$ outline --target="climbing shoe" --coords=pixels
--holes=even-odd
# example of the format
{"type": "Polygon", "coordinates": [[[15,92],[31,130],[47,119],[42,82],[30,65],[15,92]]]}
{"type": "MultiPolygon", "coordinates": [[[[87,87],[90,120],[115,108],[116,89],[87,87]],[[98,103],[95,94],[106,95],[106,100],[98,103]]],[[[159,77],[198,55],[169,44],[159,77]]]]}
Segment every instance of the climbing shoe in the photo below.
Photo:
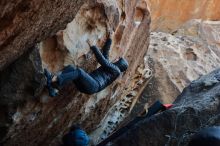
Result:
{"type": "Polygon", "coordinates": [[[48,87],[49,92],[49,96],[53,97],[58,96],[59,90],[58,90],[55,88],[50,87],[49,89],[48,87]]]}

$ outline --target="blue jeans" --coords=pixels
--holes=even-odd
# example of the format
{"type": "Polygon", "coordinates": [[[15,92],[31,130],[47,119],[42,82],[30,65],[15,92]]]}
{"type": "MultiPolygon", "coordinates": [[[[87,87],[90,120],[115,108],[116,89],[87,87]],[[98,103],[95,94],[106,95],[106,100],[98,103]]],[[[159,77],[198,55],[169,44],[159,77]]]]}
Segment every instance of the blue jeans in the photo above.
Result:
{"type": "Polygon", "coordinates": [[[92,94],[98,91],[99,89],[99,85],[95,79],[89,74],[84,71],[83,69],[77,68],[71,65],[67,66],[66,66],[57,77],[58,85],[61,86],[62,86],[68,83],[69,82],[73,81],[78,89],[79,90],[84,93],[91,94],[92,94]]]}

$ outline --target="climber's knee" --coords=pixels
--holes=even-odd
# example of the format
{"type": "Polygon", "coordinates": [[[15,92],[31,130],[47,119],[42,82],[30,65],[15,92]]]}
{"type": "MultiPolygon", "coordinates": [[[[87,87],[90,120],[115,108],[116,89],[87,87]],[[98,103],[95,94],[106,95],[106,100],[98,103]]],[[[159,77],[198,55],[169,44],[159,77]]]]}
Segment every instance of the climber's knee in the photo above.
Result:
{"type": "Polygon", "coordinates": [[[85,72],[83,69],[79,68],[76,69],[79,75],[80,76],[84,76],[85,72]]]}
{"type": "Polygon", "coordinates": [[[69,65],[65,67],[64,68],[62,72],[65,73],[70,72],[75,70],[77,68],[73,65],[69,65]]]}

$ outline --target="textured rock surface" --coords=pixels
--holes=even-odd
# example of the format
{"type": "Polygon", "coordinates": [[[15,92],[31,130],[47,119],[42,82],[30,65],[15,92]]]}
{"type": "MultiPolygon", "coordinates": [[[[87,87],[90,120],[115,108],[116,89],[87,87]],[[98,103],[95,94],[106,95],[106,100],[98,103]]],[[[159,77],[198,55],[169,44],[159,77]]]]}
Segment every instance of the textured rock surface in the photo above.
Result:
{"type": "Polygon", "coordinates": [[[55,34],[59,29],[65,28],[66,24],[72,20],[82,5],[88,1],[84,0],[69,0],[65,1],[53,0],[48,1],[44,0],[33,0],[29,1],[25,0],[19,0],[15,2],[10,0],[11,1],[5,0],[1,0],[0,5],[1,14],[0,15],[0,23],[1,21],[0,28],[0,71],[5,67],[11,63],[24,53],[24,51],[31,47],[35,43],[40,41],[51,35],[55,34]]]}
{"type": "Polygon", "coordinates": [[[37,49],[33,47],[26,53],[14,63],[10,65],[7,69],[1,72],[0,73],[0,110],[0,118],[1,116],[0,125],[0,141],[4,136],[4,135],[15,119],[16,122],[16,115],[13,114],[16,112],[17,107],[21,107],[27,102],[34,101],[39,95],[42,91],[44,87],[45,83],[45,79],[43,73],[43,71],[41,65],[41,60],[40,55],[37,49]]]}
{"type": "MultiPolygon", "coordinates": [[[[56,98],[49,98],[46,91],[41,94],[37,101],[31,101],[17,109],[14,115],[13,124],[10,128],[8,133],[4,141],[5,145],[49,145],[59,145],[62,137],[73,123],[80,123],[85,130],[89,133],[99,128],[94,141],[98,141],[106,127],[99,127],[108,121],[108,117],[112,117],[111,112],[113,105],[135,90],[136,94],[129,95],[131,103],[138,97],[140,91],[142,90],[141,85],[145,84],[147,77],[141,77],[146,73],[139,70],[144,70],[143,59],[149,44],[149,32],[150,16],[145,1],[137,0],[124,3],[121,1],[110,0],[108,1],[99,1],[83,5],[72,22],[68,24],[66,29],[60,31],[54,36],[48,38],[39,44],[40,52],[42,59],[43,66],[48,68],[54,72],[60,69],[65,65],[72,64],[79,66],[88,71],[93,70],[97,67],[97,63],[89,50],[89,48],[85,41],[89,38],[97,42],[97,45],[101,47],[106,39],[106,31],[108,26],[114,30],[112,50],[110,59],[113,60],[123,55],[128,61],[130,65],[126,73],[112,85],[100,93],[89,96],[78,92],[72,84],[61,91],[61,95],[56,98]],[[140,77],[143,82],[137,82],[140,77]]],[[[45,37],[41,37],[41,31],[38,30],[36,34],[36,39],[40,40],[45,37]]],[[[45,36],[51,34],[57,29],[51,27],[52,33],[49,29],[45,36]]],[[[43,26],[39,25],[31,28],[42,29],[43,26]]],[[[63,23],[65,16],[59,23],[63,23]]],[[[54,21],[58,18],[54,15],[54,21]]],[[[47,8],[42,7],[43,11],[47,8]]],[[[59,25],[56,28],[61,28],[59,25]]],[[[30,41],[30,44],[34,43],[30,41]]],[[[75,10],[74,8],[73,15],[75,10]]]]}
{"type": "Polygon", "coordinates": [[[219,11],[220,1],[218,0],[167,0],[147,0],[148,5],[150,9],[151,13],[152,20],[151,29],[155,31],[162,31],[171,32],[175,30],[184,23],[189,20],[194,19],[212,20],[217,21],[215,20],[220,20],[220,9],[219,11]]]}
{"type": "Polygon", "coordinates": [[[185,24],[172,35],[168,33],[158,32],[152,32],[150,38],[150,43],[147,55],[145,58],[147,65],[152,71],[152,76],[149,82],[137,102],[130,115],[130,117],[134,117],[142,112],[144,107],[146,107],[154,102],[159,99],[164,103],[172,103],[176,98],[189,83],[202,75],[204,75],[220,67],[220,45],[219,47],[220,39],[220,35],[219,30],[220,26],[220,22],[216,21],[211,21],[191,20],[185,24]]]}
{"type": "MultiPolygon", "coordinates": [[[[158,91],[153,93],[154,99],[158,96],[163,101],[166,103],[172,102],[179,93],[177,92],[182,92],[183,88],[187,86],[192,80],[194,80],[200,76],[208,73],[219,67],[220,59],[220,48],[219,43],[220,43],[218,30],[219,32],[220,22],[215,22],[209,21],[203,22],[199,20],[192,20],[187,22],[183,27],[176,31],[175,35],[171,35],[166,33],[158,32],[160,33],[151,33],[151,40],[149,49],[148,54],[145,58],[149,60],[149,66],[151,66],[155,73],[154,78],[148,86],[156,86],[158,91]]],[[[147,93],[148,96],[153,94],[147,93]]]]}
{"type": "Polygon", "coordinates": [[[191,136],[202,128],[215,125],[219,126],[220,124],[220,76],[220,68],[207,75],[202,77],[197,80],[192,82],[178,97],[174,103],[176,105],[171,109],[166,111],[158,114],[148,119],[146,119],[138,123],[132,128],[130,129],[123,135],[116,140],[115,140],[113,145],[122,145],[131,146],[135,145],[156,146],[160,145],[171,146],[181,145],[182,146],[186,146],[191,136]]]}

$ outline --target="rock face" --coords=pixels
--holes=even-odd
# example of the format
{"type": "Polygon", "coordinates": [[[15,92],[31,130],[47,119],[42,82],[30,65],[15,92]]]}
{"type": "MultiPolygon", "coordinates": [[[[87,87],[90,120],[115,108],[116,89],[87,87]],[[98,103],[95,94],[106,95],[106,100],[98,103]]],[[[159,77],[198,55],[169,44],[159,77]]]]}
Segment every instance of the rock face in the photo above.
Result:
{"type": "Polygon", "coordinates": [[[139,98],[131,113],[130,112],[130,117],[134,117],[141,113],[144,109],[157,100],[159,100],[165,103],[172,103],[181,92],[187,86],[194,80],[203,75],[207,74],[215,69],[220,67],[220,45],[219,47],[220,39],[219,32],[220,22],[216,21],[202,21],[197,19],[195,20],[190,20],[179,29],[172,34],[160,32],[152,32],[150,36],[150,43],[147,55],[145,56],[146,64],[152,71],[152,76],[143,92],[139,98]]]}
{"type": "Polygon", "coordinates": [[[212,21],[220,20],[220,9],[219,11],[220,1],[218,0],[191,0],[186,2],[185,0],[147,0],[147,2],[151,12],[152,21],[151,25],[151,29],[154,31],[161,31],[170,32],[174,31],[187,21],[193,19],[214,20],[212,21]]]}
{"type": "Polygon", "coordinates": [[[4,0],[0,2],[0,8],[1,12],[0,17],[1,24],[0,25],[0,69],[1,70],[8,65],[14,61],[20,56],[29,48],[33,46],[33,44],[42,40],[49,36],[55,34],[59,30],[65,28],[66,24],[72,20],[82,5],[90,0],[73,0],[63,1],[55,0],[57,1],[52,0],[48,1],[44,0],[30,0],[32,1],[20,0],[15,2],[13,1],[4,0]]]}
{"type": "Polygon", "coordinates": [[[201,4],[196,0],[186,4],[182,1],[176,1],[175,8],[170,10],[167,6],[174,6],[174,1],[150,1],[140,0],[125,1],[119,0],[88,0],[60,1],[56,0],[50,1],[41,0],[29,1],[21,0],[14,2],[2,0],[0,4],[0,22],[0,110],[0,143],[7,146],[16,145],[29,145],[33,146],[42,145],[60,145],[62,136],[68,131],[72,124],[79,123],[90,135],[92,144],[96,144],[101,140],[105,138],[113,131],[119,127],[121,122],[130,114],[130,118],[134,117],[144,109],[145,103],[149,105],[158,98],[167,103],[172,102],[185,86],[189,85],[175,102],[176,106],[172,109],[141,122],[116,141],[115,145],[142,145],[178,145],[178,142],[185,145],[192,132],[204,126],[220,124],[218,114],[219,110],[219,69],[208,76],[202,77],[197,81],[190,84],[191,81],[218,67],[220,62],[219,41],[219,22],[202,21],[198,20],[190,21],[177,31],[173,31],[181,24],[191,18],[218,19],[218,15],[212,15],[209,8],[214,12],[220,10],[214,7],[213,1],[218,6],[219,2],[214,0],[206,1],[201,4]],[[94,41],[98,47],[102,47],[107,38],[108,30],[113,30],[113,41],[109,60],[113,61],[119,57],[125,57],[129,63],[129,69],[115,82],[103,91],[91,96],[78,92],[72,83],[62,89],[58,97],[52,98],[48,96],[48,91],[44,89],[45,81],[42,70],[47,67],[51,72],[57,72],[67,65],[72,64],[90,72],[99,66],[86,42],[88,39],[94,41]],[[157,32],[152,32],[149,53],[148,51],[150,32],[149,34],[150,16],[147,6],[150,6],[153,18],[153,30],[172,31],[172,34],[157,32]],[[166,16],[171,13],[177,12],[181,17],[166,16]],[[154,7],[156,3],[161,9],[158,14],[154,7]],[[177,23],[170,23],[172,18],[177,23]],[[208,4],[207,11],[202,12],[208,4]],[[166,5],[166,11],[162,8],[166,5]],[[171,25],[167,25],[168,21],[171,25]]]}
{"type": "MultiPolygon", "coordinates": [[[[3,138],[2,143],[6,145],[60,145],[62,137],[74,123],[80,123],[85,130],[89,133],[95,130],[96,137],[93,139],[95,144],[99,140],[107,126],[102,127],[103,123],[108,123],[109,118],[114,111],[112,107],[121,100],[129,98],[129,104],[126,108],[123,104],[118,107],[127,111],[143,89],[141,85],[146,83],[147,77],[143,77],[146,73],[143,58],[147,51],[149,43],[149,32],[150,16],[148,11],[146,2],[139,0],[125,2],[113,0],[105,1],[98,0],[82,5],[85,1],[57,2],[55,0],[53,7],[46,2],[42,1],[34,3],[30,2],[31,6],[33,5],[39,9],[33,17],[38,17],[29,22],[36,24],[30,27],[25,25],[29,18],[27,13],[26,19],[21,19],[21,32],[6,43],[7,37],[3,37],[3,41],[6,46],[2,48],[5,55],[0,62],[1,69],[18,57],[24,50],[28,50],[28,46],[42,40],[42,42],[37,45],[40,51],[43,67],[47,67],[50,71],[55,72],[59,70],[64,66],[69,64],[73,64],[89,71],[93,70],[98,66],[86,42],[87,39],[94,40],[99,47],[103,46],[106,39],[106,34],[108,27],[114,31],[112,49],[109,59],[113,60],[121,56],[125,57],[129,63],[129,68],[123,76],[113,84],[101,92],[90,96],[77,91],[73,84],[63,88],[59,97],[55,98],[49,98],[46,90],[40,94],[36,100],[29,100],[20,107],[16,107],[12,114],[8,116],[12,118],[7,135],[3,138]],[[63,28],[69,20],[75,17],[72,22],[68,24],[65,30],[57,30],[63,28]],[[9,55],[11,48],[18,48],[9,55]],[[135,89],[135,94],[131,94],[135,89]],[[56,35],[50,36],[56,32],[56,35]],[[138,82],[140,78],[142,82],[138,82]],[[46,30],[44,28],[51,28],[46,30]],[[67,17],[71,12],[72,14],[67,17]],[[47,39],[41,40],[47,37],[47,39]]],[[[27,98],[33,98],[35,94],[31,93],[32,97],[27,96],[27,98]]],[[[119,117],[119,122],[125,117],[119,117]]],[[[39,71],[43,71],[40,66],[39,71]]],[[[6,2],[4,5],[11,4],[6,2]]],[[[3,73],[6,73],[4,69],[3,73]]]]}
{"type": "Polygon", "coordinates": [[[176,105],[171,109],[166,111],[155,115],[138,123],[124,134],[115,140],[112,145],[118,146],[122,145],[131,146],[136,145],[155,146],[162,145],[177,146],[175,145],[187,146],[189,140],[192,135],[201,129],[205,127],[213,126],[214,125],[219,126],[220,124],[220,75],[220,68],[207,75],[201,77],[197,80],[193,81],[189,86],[185,88],[183,92],[179,95],[174,103],[176,105]]]}

